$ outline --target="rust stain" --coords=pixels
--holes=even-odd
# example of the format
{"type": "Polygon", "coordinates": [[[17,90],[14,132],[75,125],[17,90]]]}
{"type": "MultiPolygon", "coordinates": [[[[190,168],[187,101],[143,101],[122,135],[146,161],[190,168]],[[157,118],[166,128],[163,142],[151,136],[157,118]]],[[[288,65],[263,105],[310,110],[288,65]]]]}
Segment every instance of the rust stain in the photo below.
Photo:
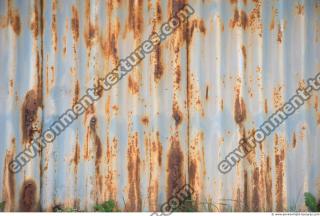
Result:
{"type": "Polygon", "coordinates": [[[189,166],[188,170],[189,172],[189,182],[192,187],[195,188],[196,182],[197,166],[197,164],[195,160],[191,160],[189,166]]]}
{"type": "Polygon", "coordinates": [[[130,30],[134,32],[134,37],[137,39],[141,39],[141,35],[143,31],[144,19],[143,14],[144,14],[143,10],[144,2],[143,0],[136,0],[138,1],[133,0],[129,0],[128,6],[128,10],[127,27],[130,30]]]}
{"type": "Polygon", "coordinates": [[[79,38],[79,16],[78,11],[76,7],[76,6],[73,5],[72,8],[72,13],[71,26],[73,37],[76,42],[78,42],[79,38]]]}
{"type": "Polygon", "coordinates": [[[209,86],[207,84],[206,89],[205,97],[207,101],[209,97],[209,86]]]}
{"type": "Polygon", "coordinates": [[[26,180],[25,180],[22,186],[22,188],[20,198],[20,211],[25,212],[31,212],[36,210],[37,206],[37,186],[34,180],[30,179],[26,180]]]}
{"type": "Polygon", "coordinates": [[[267,115],[268,112],[268,102],[266,98],[264,101],[264,110],[267,115]]]}
{"type": "Polygon", "coordinates": [[[21,112],[22,114],[22,137],[23,143],[29,143],[32,141],[34,133],[36,132],[40,133],[40,129],[37,125],[36,127],[37,119],[37,115],[38,109],[42,107],[42,102],[41,98],[35,90],[32,90],[28,91],[25,97],[24,103],[23,103],[21,112]]]}
{"type": "Polygon", "coordinates": [[[132,137],[131,135],[128,145],[128,149],[127,153],[128,163],[127,167],[128,173],[128,202],[126,208],[127,211],[141,211],[142,203],[141,197],[140,182],[140,154],[138,144],[138,133],[135,133],[132,137]]]}
{"type": "Polygon", "coordinates": [[[73,105],[73,106],[78,102],[80,93],[80,87],[79,80],[77,80],[75,84],[74,92],[73,105]]]}
{"type": "Polygon", "coordinates": [[[259,177],[260,179],[259,173],[259,169],[257,166],[254,170],[253,175],[253,180],[252,203],[252,208],[255,212],[259,211],[260,207],[260,201],[259,190],[261,190],[261,187],[259,185],[259,177]]]}
{"type": "Polygon", "coordinates": [[[183,115],[181,111],[179,109],[178,103],[175,101],[174,101],[172,110],[173,110],[172,116],[175,121],[175,125],[177,126],[180,125],[183,119],[183,115]]]}
{"type": "Polygon", "coordinates": [[[11,141],[13,151],[7,151],[5,158],[4,163],[5,168],[3,174],[3,199],[5,202],[5,211],[14,211],[15,209],[15,177],[14,173],[10,172],[9,169],[9,163],[14,159],[13,155],[14,155],[16,143],[15,139],[14,137],[11,141]]]}
{"type": "Polygon", "coordinates": [[[269,27],[270,31],[274,30],[275,26],[275,17],[277,16],[278,12],[278,10],[276,8],[272,7],[272,16],[271,14],[272,18],[271,16],[271,22],[269,27]]]}
{"type": "Polygon", "coordinates": [[[8,9],[9,7],[8,14],[9,22],[12,28],[16,35],[20,35],[21,31],[21,23],[19,13],[19,11],[13,8],[11,4],[11,1],[8,1],[8,9]]]}
{"type": "Polygon", "coordinates": [[[243,60],[244,64],[243,62],[244,66],[244,70],[246,71],[247,67],[247,56],[246,47],[243,45],[242,44],[241,51],[242,49],[243,60]]]}
{"type": "Polygon", "coordinates": [[[80,161],[80,151],[79,136],[78,132],[77,130],[76,140],[76,144],[74,152],[74,156],[73,161],[76,167],[79,163],[80,161]]]}
{"type": "Polygon", "coordinates": [[[296,5],[296,11],[298,15],[304,15],[304,5],[299,3],[296,5]]]}
{"type": "Polygon", "coordinates": [[[242,97],[240,99],[240,94],[238,90],[236,97],[234,107],[234,117],[237,124],[241,124],[246,118],[246,109],[244,101],[242,97]]]}
{"type": "Polygon", "coordinates": [[[203,20],[202,19],[200,20],[193,20],[189,22],[188,21],[189,25],[187,30],[188,34],[188,42],[190,43],[192,39],[194,31],[196,30],[194,29],[198,29],[200,33],[201,32],[204,36],[206,33],[206,28],[203,20]]]}
{"type": "Polygon", "coordinates": [[[266,176],[265,180],[266,194],[265,193],[266,201],[266,205],[267,211],[272,211],[273,207],[273,201],[272,184],[272,170],[270,158],[271,157],[267,156],[266,161],[266,176]]]}
{"type": "Polygon", "coordinates": [[[249,187],[248,182],[248,174],[247,170],[244,170],[243,175],[244,182],[242,183],[244,184],[243,187],[244,188],[243,195],[243,211],[247,211],[246,212],[249,210],[249,206],[248,205],[249,201],[247,200],[249,200],[248,187],[249,187]]]}
{"type": "Polygon", "coordinates": [[[282,91],[282,87],[280,86],[278,86],[274,88],[273,91],[273,102],[275,109],[280,109],[283,105],[284,101],[283,100],[282,91]]]}
{"type": "Polygon", "coordinates": [[[161,47],[158,44],[155,48],[155,58],[154,75],[154,80],[157,84],[159,82],[164,72],[163,68],[162,57],[161,47]]]}
{"type": "Polygon", "coordinates": [[[248,17],[245,11],[241,10],[239,12],[238,8],[235,8],[234,12],[233,19],[230,20],[229,25],[232,28],[238,27],[242,27],[245,31],[248,25],[248,17]]]}
{"type": "Polygon", "coordinates": [[[233,4],[237,4],[238,2],[238,0],[230,0],[230,3],[233,4]]]}
{"type": "Polygon", "coordinates": [[[278,29],[277,40],[280,44],[282,42],[283,32],[282,34],[281,26],[282,25],[278,24],[278,29]]]}
{"type": "Polygon", "coordinates": [[[142,117],[141,121],[143,125],[147,126],[149,123],[149,118],[147,116],[143,116],[145,117],[142,117]]]}
{"type": "Polygon", "coordinates": [[[39,15],[38,6],[36,2],[34,4],[34,9],[31,20],[30,27],[31,30],[33,34],[33,37],[36,38],[39,34],[39,15]]]}
{"type": "Polygon", "coordinates": [[[118,139],[114,138],[113,139],[111,143],[110,144],[109,137],[108,135],[107,140],[107,154],[106,152],[107,158],[107,170],[106,185],[108,185],[108,198],[116,200],[117,188],[117,178],[116,180],[117,174],[117,169],[116,164],[118,148],[118,143],[119,143],[118,139]]]}
{"type": "MultiPolygon", "coordinates": [[[[276,182],[275,186],[276,190],[276,211],[283,211],[284,193],[283,194],[284,186],[284,166],[285,154],[284,149],[280,150],[275,149],[275,159],[276,177],[276,182]]],[[[276,143],[275,145],[277,146],[278,139],[276,139],[276,143]]]]}
{"type": "Polygon", "coordinates": [[[171,143],[168,155],[167,179],[167,198],[169,198],[174,195],[174,194],[177,189],[182,187],[184,182],[183,167],[183,163],[184,157],[178,138],[179,136],[177,131],[176,134],[169,139],[171,143]]]}
{"type": "Polygon", "coordinates": [[[90,18],[90,6],[91,8],[90,1],[88,0],[86,0],[85,5],[85,15],[86,17],[84,31],[84,38],[86,46],[89,49],[89,51],[92,46],[96,38],[98,31],[98,30],[94,24],[92,22],[90,18]]]}
{"type": "Polygon", "coordinates": [[[131,75],[130,74],[128,78],[128,82],[129,92],[132,94],[137,94],[139,91],[139,86],[138,82],[133,79],[131,75]]]}
{"type": "Polygon", "coordinates": [[[52,42],[52,46],[55,52],[56,51],[57,51],[58,36],[57,29],[57,18],[56,13],[57,15],[57,9],[56,4],[57,6],[57,1],[55,0],[52,3],[52,15],[51,26],[52,42]]]}
{"type": "Polygon", "coordinates": [[[292,145],[294,149],[295,148],[297,143],[295,131],[293,134],[293,140],[292,143],[293,141],[292,145]]]}

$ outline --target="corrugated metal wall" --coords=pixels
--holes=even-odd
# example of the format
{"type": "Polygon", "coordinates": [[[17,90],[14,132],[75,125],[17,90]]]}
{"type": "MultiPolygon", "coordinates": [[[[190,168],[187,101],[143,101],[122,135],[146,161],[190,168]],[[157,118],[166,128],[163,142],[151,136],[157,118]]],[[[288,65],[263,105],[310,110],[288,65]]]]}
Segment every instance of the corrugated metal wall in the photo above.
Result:
{"type": "Polygon", "coordinates": [[[119,59],[126,56],[183,5],[183,1],[86,1],[72,0],[68,1],[0,0],[0,6],[0,164],[0,200],[6,200],[6,211],[50,211],[56,204],[91,211],[94,204],[110,199],[116,200],[118,207],[124,211],[155,211],[170,197],[176,188],[188,182],[196,190],[195,197],[200,211],[206,211],[205,203],[214,203],[214,210],[228,211],[304,210],[303,192],[309,191],[320,197],[320,161],[319,152],[320,124],[319,95],[315,93],[309,101],[259,146],[230,173],[223,175],[216,168],[221,159],[236,147],[241,138],[249,135],[270,115],[295,93],[296,88],[305,84],[304,80],[320,72],[320,0],[235,0],[187,1],[195,10],[195,14],[153,53],[144,60],[109,92],[104,92],[102,98],[89,110],[73,124],[18,174],[10,174],[7,163],[30,143],[34,134],[45,129],[84,94],[86,90],[113,68],[119,59]]]}

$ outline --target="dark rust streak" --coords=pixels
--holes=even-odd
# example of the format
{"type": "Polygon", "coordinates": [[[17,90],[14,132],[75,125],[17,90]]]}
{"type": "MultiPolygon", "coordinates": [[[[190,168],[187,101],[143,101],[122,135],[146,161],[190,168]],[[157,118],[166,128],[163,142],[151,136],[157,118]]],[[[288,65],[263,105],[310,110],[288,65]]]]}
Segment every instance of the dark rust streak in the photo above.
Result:
{"type": "Polygon", "coordinates": [[[80,93],[80,89],[79,80],[77,80],[75,86],[74,91],[73,106],[78,102],[80,93]]]}
{"type": "Polygon", "coordinates": [[[196,179],[197,165],[196,161],[195,160],[191,160],[189,166],[189,182],[192,188],[195,188],[196,179]]]}
{"type": "Polygon", "coordinates": [[[249,203],[248,200],[249,199],[248,192],[248,174],[246,170],[244,172],[244,182],[243,189],[244,187],[243,198],[243,211],[247,211],[246,212],[249,210],[248,203],[249,203]]]}
{"type": "Polygon", "coordinates": [[[13,156],[15,149],[16,144],[15,142],[15,138],[13,138],[11,142],[13,151],[8,151],[6,154],[4,162],[5,168],[3,175],[3,199],[5,202],[5,210],[8,211],[14,211],[15,209],[15,177],[14,173],[10,172],[9,169],[9,163],[14,159],[13,156]]]}
{"type": "Polygon", "coordinates": [[[273,207],[273,203],[272,186],[272,173],[270,157],[268,156],[267,155],[266,164],[266,176],[265,180],[266,194],[266,204],[267,202],[266,210],[268,211],[272,211],[273,207]]]}
{"type": "Polygon", "coordinates": [[[37,187],[35,181],[31,179],[27,180],[25,180],[22,186],[22,188],[20,198],[20,211],[25,212],[31,212],[36,210],[38,204],[37,203],[37,187]]]}
{"type": "Polygon", "coordinates": [[[175,124],[176,126],[180,125],[183,119],[183,115],[181,111],[179,109],[178,103],[175,101],[174,100],[173,107],[173,111],[172,116],[175,121],[175,124]]]}
{"type": "Polygon", "coordinates": [[[293,148],[295,148],[297,143],[295,131],[293,134],[293,145],[292,143],[293,148]]]}
{"type": "Polygon", "coordinates": [[[30,28],[33,34],[33,37],[36,38],[39,34],[39,15],[37,2],[34,2],[34,10],[32,19],[30,24],[30,28]]]}
{"type": "Polygon", "coordinates": [[[284,157],[285,153],[283,148],[280,152],[276,152],[275,158],[276,174],[276,186],[275,184],[276,190],[276,211],[283,211],[283,198],[284,176],[284,157]]]}
{"type": "Polygon", "coordinates": [[[245,104],[243,98],[240,98],[240,93],[238,92],[235,100],[234,109],[235,113],[234,117],[237,124],[241,124],[246,118],[246,109],[245,104]]]}
{"type": "Polygon", "coordinates": [[[25,97],[24,104],[23,102],[21,114],[22,112],[22,139],[25,144],[29,143],[32,141],[34,133],[36,132],[40,132],[40,128],[35,127],[34,124],[36,122],[37,118],[37,113],[38,109],[42,107],[42,102],[41,98],[36,91],[32,89],[32,90],[28,91],[25,97]]]}
{"type": "Polygon", "coordinates": [[[143,9],[144,1],[142,0],[134,1],[136,0],[129,0],[128,9],[128,16],[127,23],[128,29],[129,29],[134,32],[134,37],[139,40],[141,36],[143,29],[144,22],[143,21],[144,19],[143,14],[143,9]],[[135,3],[136,1],[136,5],[135,3]]]}
{"type": "Polygon", "coordinates": [[[157,45],[155,48],[155,57],[156,63],[155,61],[154,76],[154,80],[157,84],[159,82],[164,72],[162,62],[161,48],[160,45],[157,45]]]}
{"type": "Polygon", "coordinates": [[[261,190],[261,188],[259,186],[259,169],[257,166],[254,170],[253,175],[253,186],[252,203],[252,207],[253,211],[258,212],[260,209],[260,201],[259,190],[261,190]]]}
{"type": "Polygon", "coordinates": [[[174,134],[176,135],[171,137],[171,144],[168,155],[168,165],[167,192],[167,198],[169,198],[175,194],[176,190],[177,190],[182,187],[184,181],[183,178],[184,178],[183,171],[183,164],[184,156],[180,146],[180,143],[178,139],[179,136],[178,133],[174,134]]]}
{"type": "Polygon", "coordinates": [[[247,66],[247,56],[246,47],[244,45],[241,47],[243,58],[244,69],[246,72],[247,66]]]}
{"type": "Polygon", "coordinates": [[[72,12],[71,27],[73,35],[74,40],[77,42],[78,42],[79,38],[79,16],[78,11],[76,7],[76,6],[73,5],[72,8],[72,12]]]}
{"type": "Polygon", "coordinates": [[[136,133],[130,138],[127,155],[128,161],[127,170],[128,168],[128,183],[129,187],[128,192],[128,202],[126,207],[128,211],[141,211],[142,204],[140,186],[140,154],[138,146],[138,133],[136,133]]]}
{"type": "Polygon", "coordinates": [[[209,86],[206,86],[206,92],[205,97],[207,101],[209,97],[209,86]]]}

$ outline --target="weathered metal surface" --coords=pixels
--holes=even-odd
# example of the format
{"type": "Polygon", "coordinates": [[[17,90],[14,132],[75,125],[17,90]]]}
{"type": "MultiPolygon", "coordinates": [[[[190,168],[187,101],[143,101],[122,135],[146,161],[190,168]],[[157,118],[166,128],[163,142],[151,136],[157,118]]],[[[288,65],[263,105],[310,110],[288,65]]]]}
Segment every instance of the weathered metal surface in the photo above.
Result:
{"type": "Polygon", "coordinates": [[[18,174],[11,174],[8,170],[8,162],[30,143],[34,134],[46,128],[85,93],[86,88],[91,87],[115,66],[120,57],[126,56],[183,5],[184,1],[73,1],[9,1],[1,0],[0,5],[0,98],[1,102],[0,159],[0,200],[6,200],[6,211],[51,211],[55,206],[74,207],[84,210],[92,210],[94,204],[110,199],[116,200],[118,207],[124,211],[155,211],[184,183],[190,183],[196,192],[194,197],[200,211],[209,210],[201,203],[214,203],[217,207],[212,210],[228,211],[305,210],[302,192],[309,191],[320,197],[320,158],[319,135],[320,113],[318,105],[319,94],[315,93],[305,106],[290,118],[258,147],[231,172],[225,175],[218,172],[217,165],[238,143],[241,138],[247,136],[286,101],[304,81],[320,70],[320,0],[237,0],[187,1],[195,10],[195,14],[137,67],[108,92],[104,92],[102,98],[18,174]]]}

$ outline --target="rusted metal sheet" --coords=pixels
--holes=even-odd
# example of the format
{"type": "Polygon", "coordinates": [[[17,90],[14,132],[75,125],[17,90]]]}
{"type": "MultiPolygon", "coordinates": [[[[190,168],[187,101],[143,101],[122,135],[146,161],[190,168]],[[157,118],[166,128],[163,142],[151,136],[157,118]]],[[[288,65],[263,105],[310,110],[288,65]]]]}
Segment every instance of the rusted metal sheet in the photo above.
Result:
{"type": "Polygon", "coordinates": [[[91,211],[94,205],[110,199],[115,200],[119,209],[123,211],[155,211],[172,196],[177,189],[188,182],[195,190],[194,198],[200,211],[236,211],[305,210],[303,193],[309,191],[320,197],[319,119],[320,115],[318,104],[319,94],[315,93],[305,106],[289,119],[259,146],[230,173],[223,175],[217,170],[218,162],[237,146],[240,139],[248,136],[270,115],[279,108],[310,77],[320,71],[320,0],[263,0],[162,1],[158,0],[120,1],[65,1],[51,0],[8,1],[2,0],[0,4],[0,98],[1,102],[0,159],[0,200],[6,201],[5,211],[52,211],[55,206],[72,207],[82,210],[91,211]],[[115,67],[119,59],[128,55],[145,39],[182,7],[186,2],[196,10],[194,15],[110,91],[102,93],[102,98],[27,165],[20,173],[14,175],[7,170],[11,159],[29,145],[35,134],[45,129],[64,112],[79,100],[86,90],[115,67]],[[216,208],[207,208],[211,202],[216,208]]]}

